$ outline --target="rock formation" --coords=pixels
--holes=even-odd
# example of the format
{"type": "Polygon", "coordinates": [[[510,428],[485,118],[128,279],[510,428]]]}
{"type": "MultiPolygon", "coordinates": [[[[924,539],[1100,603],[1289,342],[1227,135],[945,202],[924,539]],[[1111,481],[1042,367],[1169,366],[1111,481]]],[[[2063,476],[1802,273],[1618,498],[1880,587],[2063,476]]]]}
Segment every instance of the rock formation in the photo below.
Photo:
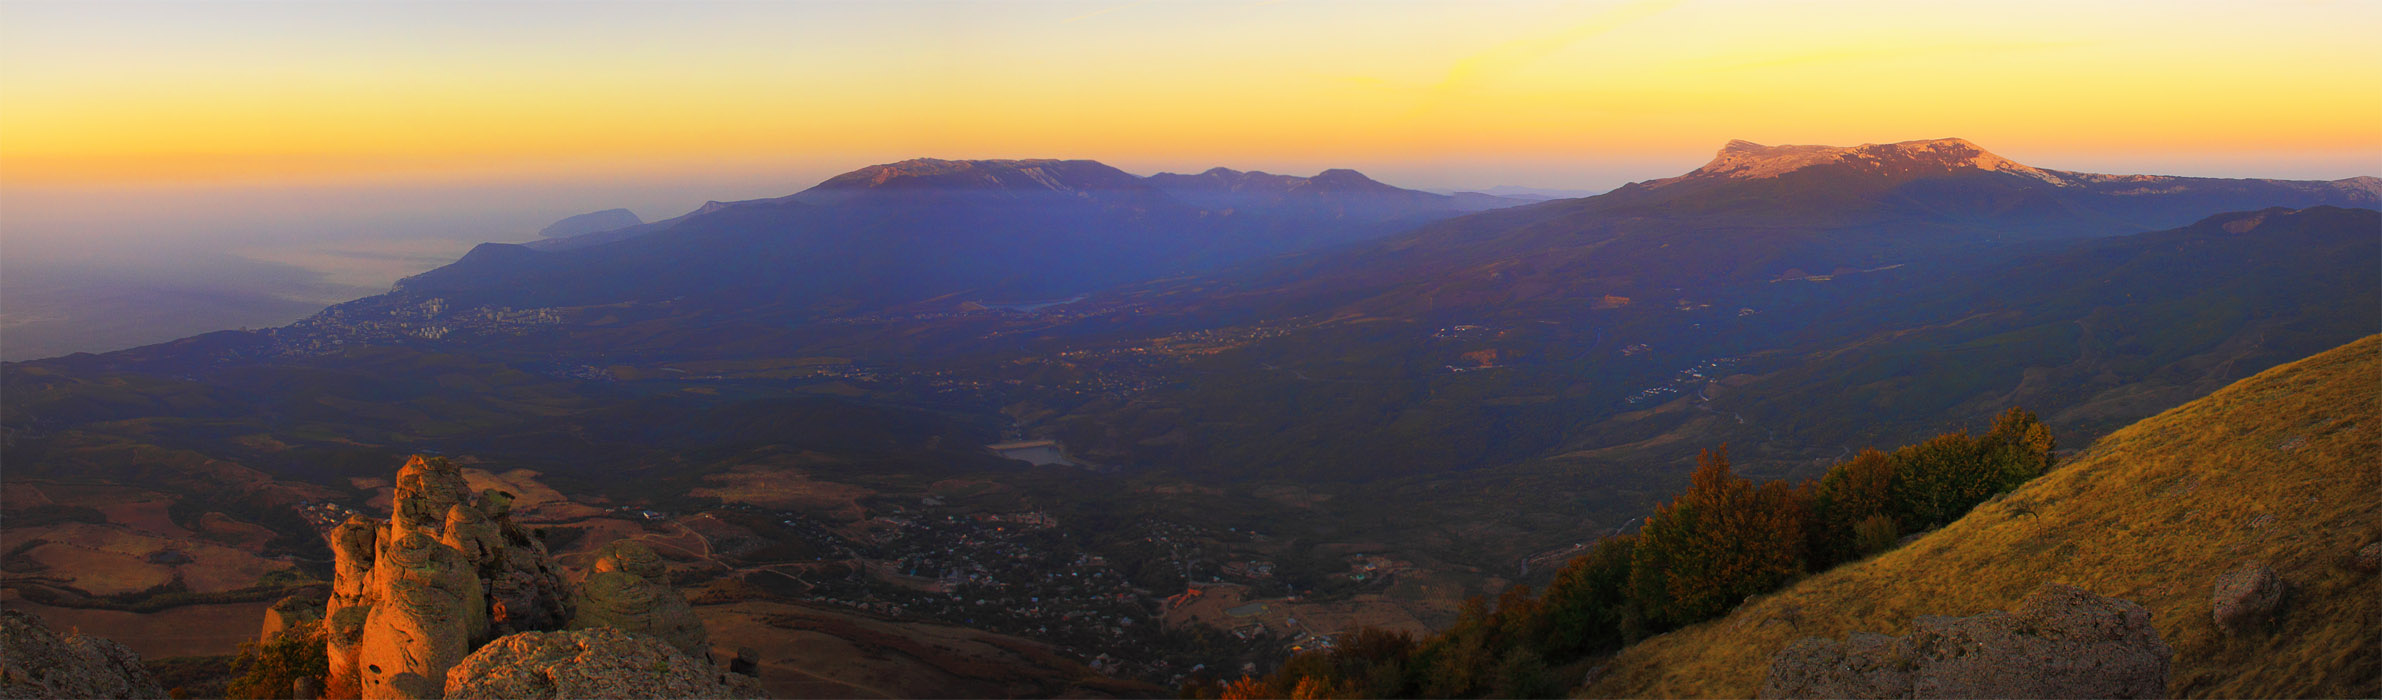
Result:
{"type": "MultiPolygon", "coordinates": [[[[354,516],[329,533],[336,565],[330,598],[321,610],[328,670],[321,687],[325,698],[439,698],[446,690],[450,671],[484,644],[532,632],[613,628],[670,649],[681,659],[706,659],[706,631],[688,603],[670,585],[666,563],[648,548],[631,542],[614,542],[596,559],[585,582],[573,590],[541,541],[511,519],[512,495],[494,489],[472,494],[459,468],[445,459],[415,456],[398,473],[389,522],[354,516]]],[[[267,636],[287,625],[287,615],[267,617],[267,636]]],[[[510,647],[544,642],[507,642],[510,647]]],[[[707,665],[688,661],[700,673],[707,665]]]]}
{"type": "Polygon", "coordinates": [[[146,670],[137,654],[111,640],[73,634],[62,637],[52,632],[38,617],[20,611],[0,610],[0,657],[0,698],[165,698],[166,692],[146,670]]]}
{"type": "Polygon", "coordinates": [[[1976,697],[2083,698],[2165,698],[2172,653],[2153,626],[2148,611],[2133,602],[2103,597],[2065,585],[2049,584],[2028,598],[2017,612],[1994,611],[1967,618],[1921,617],[1913,620],[1910,634],[1899,638],[1859,632],[1842,641],[1807,637],[1777,654],[1759,698],[1953,698],[1976,697]]]}
{"type": "Polygon", "coordinates": [[[487,635],[485,606],[475,568],[461,553],[420,531],[406,532],[385,543],[374,567],[376,597],[364,624],[358,649],[362,698],[421,698],[438,696],[438,679],[487,635]]]}
{"type": "Polygon", "coordinates": [[[578,614],[569,625],[571,629],[610,627],[660,638],[691,657],[703,657],[707,648],[707,633],[687,601],[670,587],[664,562],[646,546],[632,541],[617,541],[607,546],[592,566],[574,602],[578,614]]]}
{"type": "Polygon", "coordinates": [[[531,630],[549,630],[561,627],[571,615],[567,605],[570,597],[563,574],[534,534],[510,521],[512,496],[502,491],[484,490],[470,507],[455,505],[448,514],[445,542],[464,552],[476,562],[489,606],[488,619],[496,636],[531,630]]]}
{"type": "Polygon", "coordinates": [[[2211,601],[2214,621],[2219,628],[2230,634],[2240,634],[2261,628],[2281,607],[2286,591],[2286,584],[2272,568],[2261,565],[2240,568],[2218,577],[2212,588],[2211,601]]]}
{"type": "Polygon", "coordinates": [[[444,458],[426,458],[417,454],[402,466],[396,478],[392,507],[392,524],[399,528],[428,531],[435,536],[442,533],[447,516],[453,506],[472,502],[472,495],[460,469],[444,458]]]}
{"type": "Polygon", "coordinates": [[[2343,558],[2342,563],[2345,567],[2358,572],[2367,574],[2382,573],[2382,540],[2367,544],[2343,558]]]}
{"type": "Polygon", "coordinates": [[[328,669],[323,685],[324,698],[360,698],[360,661],[358,657],[363,629],[374,599],[371,574],[376,553],[374,544],[386,524],[361,516],[352,516],[332,531],[329,537],[334,556],[334,577],[331,596],[323,613],[328,669]]]}
{"type": "Polygon", "coordinates": [[[528,632],[500,639],[471,654],[446,675],[444,689],[446,698],[473,698],[537,700],[563,698],[763,698],[759,684],[749,676],[721,672],[653,637],[599,627],[561,632],[528,632]]]}

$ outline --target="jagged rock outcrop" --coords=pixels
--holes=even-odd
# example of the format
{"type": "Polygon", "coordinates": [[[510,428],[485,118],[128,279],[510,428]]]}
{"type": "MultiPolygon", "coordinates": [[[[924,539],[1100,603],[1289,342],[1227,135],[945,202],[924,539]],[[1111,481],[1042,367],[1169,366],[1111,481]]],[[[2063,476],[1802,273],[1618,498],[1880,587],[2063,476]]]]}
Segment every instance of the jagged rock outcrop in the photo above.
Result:
{"type": "Polygon", "coordinates": [[[438,680],[486,637],[485,606],[475,568],[460,552],[420,531],[401,533],[384,546],[374,566],[376,599],[364,624],[358,655],[361,665],[361,698],[438,698],[438,680]]]}
{"type": "Polygon", "coordinates": [[[21,611],[0,610],[0,698],[162,698],[167,693],[144,667],[138,654],[111,640],[75,634],[55,635],[40,618],[21,611]]]}
{"type": "Polygon", "coordinates": [[[528,632],[501,638],[479,649],[447,673],[444,697],[540,700],[558,698],[764,698],[758,683],[749,676],[722,672],[683,653],[673,645],[657,638],[604,627],[558,632],[528,632]]]}
{"type": "Polygon", "coordinates": [[[2031,595],[2016,612],[1995,611],[1967,618],[1921,617],[1913,621],[1910,634],[1899,638],[1859,632],[1842,641],[1817,638],[1803,639],[1777,654],[1758,697],[1767,698],[2142,698],[2166,696],[2172,651],[2159,636],[2147,610],[2132,602],[2099,596],[2070,586],[2051,584],[2031,595]]]}
{"type": "Polygon", "coordinates": [[[379,521],[361,516],[352,516],[331,531],[329,537],[334,556],[334,576],[331,595],[323,614],[328,669],[323,685],[324,696],[331,698],[358,698],[361,692],[360,644],[365,623],[375,599],[372,582],[373,563],[377,556],[375,543],[387,526],[379,521]]]}
{"type": "Polygon", "coordinates": [[[609,544],[594,563],[574,602],[577,614],[570,624],[571,629],[610,627],[660,638],[691,657],[705,657],[707,646],[707,632],[687,601],[672,588],[667,576],[666,566],[659,556],[643,544],[625,540],[609,544]]]}
{"type": "Polygon", "coordinates": [[[322,610],[329,670],[323,684],[324,696],[333,698],[438,697],[446,670],[485,641],[516,631],[559,628],[568,622],[570,594],[558,567],[535,536],[510,520],[511,495],[492,490],[472,495],[460,469],[446,459],[415,456],[399,470],[388,523],[355,516],[331,532],[336,567],[331,598],[322,610]]]}
{"type": "MultiPolygon", "coordinates": [[[[648,642],[665,645],[680,659],[706,659],[707,632],[687,601],[671,587],[666,563],[647,546],[617,541],[600,553],[582,584],[573,589],[541,541],[511,519],[512,495],[494,489],[471,494],[460,469],[446,459],[415,456],[399,472],[388,523],[356,516],[331,531],[335,570],[330,599],[322,605],[322,623],[329,669],[321,688],[326,698],[431,698],[443,695],[451,670],[491,640],[528,632],[611,629],[649,636],[648,642]]],[[[268,616],[266,634],[269,639],[289,616],[268,616]]],[[[688,667],[701,671],[706,665],[687,660],[688,667]]]]}
{"type": "Polygon", "coordinates": [[[2260,564],[2234,570],[2219,577],[2212,587],[2211,602],[2214,621],[2219,628],[2230,634],[2242,634],[2260,629],[2282,606],[2287,589],[2286,584],[2272,568],[2260,564]]]}
{"type": "Polygon", "coordinates": [[[396,478],[392,506],[392,526],[410,530],[426,530],[434,536],[442,534],[447,516],[454,505],[471,503],[472,495],[460,469],[444,458],[427,458],[417,454],[402,466],[396,478]]]}

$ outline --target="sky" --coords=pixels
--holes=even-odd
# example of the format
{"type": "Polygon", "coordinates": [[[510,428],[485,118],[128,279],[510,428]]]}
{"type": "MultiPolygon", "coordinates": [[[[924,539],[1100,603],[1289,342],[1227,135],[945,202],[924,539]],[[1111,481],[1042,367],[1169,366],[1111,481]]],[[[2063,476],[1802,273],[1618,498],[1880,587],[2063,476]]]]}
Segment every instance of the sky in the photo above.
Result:
{"type": "Polygon", "coordinates": [[[721,172],[816,177],[903,157],[1088,157],[1139,172],[1224,165],[1303,172],[1348,165],[1420,187],[1524,185],[1598,187],[1690,169],[1728,140],[1842,144],[1960,136],[2020,161],[2051,167],[2312,178],[2372,174],[2382,154],[2382,2],[1837,1],[1615,0],[1585,2],[1233,0],[1053,2],[40,2],[0,1],[0,185],[35,186],[143,183],[553,181],[721,172]]]}
{"type": "MultiPolygon", "coordinates": [[[[28,299],[79,299],[41,280],[314,280],[240,292],[291,301],[259,324],[432,267],[482,241],[521,241],[558,217],[620,206],[659,220],[713,201],[780,196],[864,165],[914,158],[1091,158],[1141,174],[1225,167],[1297,174],[1350,166],[1393,184],[1446,191],[1512,185],[1592,191],[1693,170],[1728,141],[1845,145],[1960,136],[2028,165],[2079,171],[2316,179],[2382,174],[2382,1],[2310,0],[2261,2],[2038,0],[1198,0],[601,2],[544,0],[391,2],[0,0],[0,328],[87,326],[92,312],[48,309],[28,317],[28,299]]],[[[157,283],[127,309],[190,295],[187,288],[157,283]]],[[[133,330],[148,323],[109,311],[111,323],[133,330]]]]}

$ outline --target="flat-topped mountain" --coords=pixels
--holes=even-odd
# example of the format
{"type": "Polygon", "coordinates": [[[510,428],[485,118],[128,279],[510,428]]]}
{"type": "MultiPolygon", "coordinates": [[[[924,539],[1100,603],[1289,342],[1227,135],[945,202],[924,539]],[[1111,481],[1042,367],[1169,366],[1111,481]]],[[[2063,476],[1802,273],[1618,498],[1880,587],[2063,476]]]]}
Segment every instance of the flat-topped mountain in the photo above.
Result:
{"type": "Polygon", "coordinates": [[[1948,138],[1843,147],[1812,145],[1767,146],[1742,140],[1731,140],[1709,163],[1685,175],[1644,183],[1648,188],[1718,180],[1755,180],[1777,178],[1797,173],[1846,179],[1908,180],[1969,174],[2000,174],[2037,181],[2046,184],[2113,195],[2140,197],[2187,194],[2215,195],[2264,187],[2303,191],[2312,196],[2354,197],[2382,197],[2382,178],[2363,176],[2330,181],[2201,178],[2149,175],[2114,175],[2038,168],[2002,157],[1964,139],[1948,138]]]}
{"type": "Polygon", "coordinates": [[[1637,208],[1708,216],[1730,212],[1827,214],[1866,211],[1880,217],[1956,219],[2005,227],[2010,235],[2055,238],[2077,235],[2075,227],[2112,225],[2148,230],[2177,226],[2218,211],[2323,205],[2371,207],[2382,201],[2382,179],[2368,176],[2329,181],[2213,178],[2076,172],[2039,167],[2004,158],[1964,139],[1946,138],[1844,147],[1813,145],[1767,146],[1741,140],[1728,142],[1708,164],[1681,176],[1631,184],[1601,199],[1617,210],[1637,208]]]}
{"type": "Polygon", "coordinates": [[[2048,171],[2017,163],[1988,152],[1965,139],[1950,138],[1845,147],[1806,145],[1767,146],[1737,139],[1727,143],[1710,163],[1680,178],[1657,182],[1661,184],[1696,178],[1761,179],[1815,167],[1836,167],[1869,173],[1909,176],[1929,174],[1944,174],[1967,170],[2010,173],[2058,184],[2062,180],[2048,171]]]}
{"type": "Polygon", "coordinates": [[[1067,194],[1117,191],[1144,192],[1151,188],[1140,178],[1097,161],[1042,159],[1012,160],[949,160],[922,158],[887,164],[874,165],[833,177],[793,197],[798,201],[814,203],[834,203],[863,190],[938,190],[1022,193],[1051,192],[1067,194]]]}

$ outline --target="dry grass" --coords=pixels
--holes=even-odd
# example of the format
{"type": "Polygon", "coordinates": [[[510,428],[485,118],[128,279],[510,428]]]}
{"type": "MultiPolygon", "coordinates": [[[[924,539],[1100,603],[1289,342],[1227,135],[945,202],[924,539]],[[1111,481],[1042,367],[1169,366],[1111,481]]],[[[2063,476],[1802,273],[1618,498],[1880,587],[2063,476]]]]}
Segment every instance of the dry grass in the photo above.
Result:
{"type": "Polygon", "coordinates": [[[706,486],[689,491],[690,496],[717,498],[727,503],[745,503],[767,508],[802,511],[840,520],[853,520],[865,516],[866,511],[858,501],[877,495],[875,491],[860,486],[814,479],[802,470],[758,465],[743,465],[728,472],[705,476],[706,486]]]}
{"type": "Polygon", "coordinates": [[[162,494],[147,493],[136,495],[127,495],[124,500],[102,503],[89,503],[91,507],[101,512],[109,524],[121,525],[134,530],[172,538],[192,537],[194,533],[172,522],[168,510],[176,499],[162,494]]]}
{"type": "Polygon", "coordinates": [[[526,469],[515,469],[499,474],[480,469],[466,468],[461,471],[469,488],[475,491],[492,488],[513,494],[512,516],[516,522],[527,523],[561,522],[601,515],[604,511],[600,508],[575,502],[539,480],[540,472],[526,469]]]}
{"type": "Polygon", "coordinates": [[[198,524],[204,536],[231,547],[253,553],[262,554],[266,545],[279,536],[275,532],[262,526],[232,518],[219,512],[207,512],[200,517],[198,524]]]}
{"type": "Polygon", "coordinates": [[[760,678],[772,698],[954,697],[1119,697],[1154,696],[1160,689],[1104,678],[1042,644],[976,630],[926,623],[892,621],[825,607],[757,601],[697,606],[715,649],[753,648],[761,656],[760,678]]]}
{"type": "Polygon", "coordinates": [[[2177,697],[2374,697],[2382,694],[2382,578],[2343,569],[2341,557],[2382,536],[2382,416],[2376,405],[2382,382],[2382,336],[2373,336],[2298,363],[2281,366],[2109,435],[2076,459],[1907,547],[1815,576],[1742,607],[1727,617],[1648,640],[1619,654],[1588,696],[1750,697],[1758,691],[1773,655],[1795,639],[1863,631],[1901,635],[1916,615],[1965,615],[2009,607],[2046,582],[2062,582],[2145,605],[2175,656],[2169,691],[2177,697]],[[2294,588],[2282,618],[2266,633],[2229,637],[2213,626],[2209,593],[2216,576],[2253,561],[2273,566],[2294,588]]]}
{"type": "Polygon", "coordinates": [[[39,576],[93,595],[109,595],[142,591],[167,582],[178,574],[190,591],[204,594],[250,587],[266,572],[287,567],[286,563],[227,546],[189,539],[160,537],[110,525],[96,525],[77,522],[9,530],[9,542],[43,540],[47,543],[23,553],[23,557],[44,567],[39,576]],[[152,563],[148,557],[170,550],[186,554],[191,561],[181,564],[152,563]]]}
{"type": "Polygon", "coordinates": [[[49,541],[25,552],[22,557],[45,568],[42,573],[57,581],[92,595],[103,596],[136,593],[169,583],[173,574],[171,567],[148,563],[140,556],[49,541]]]}

